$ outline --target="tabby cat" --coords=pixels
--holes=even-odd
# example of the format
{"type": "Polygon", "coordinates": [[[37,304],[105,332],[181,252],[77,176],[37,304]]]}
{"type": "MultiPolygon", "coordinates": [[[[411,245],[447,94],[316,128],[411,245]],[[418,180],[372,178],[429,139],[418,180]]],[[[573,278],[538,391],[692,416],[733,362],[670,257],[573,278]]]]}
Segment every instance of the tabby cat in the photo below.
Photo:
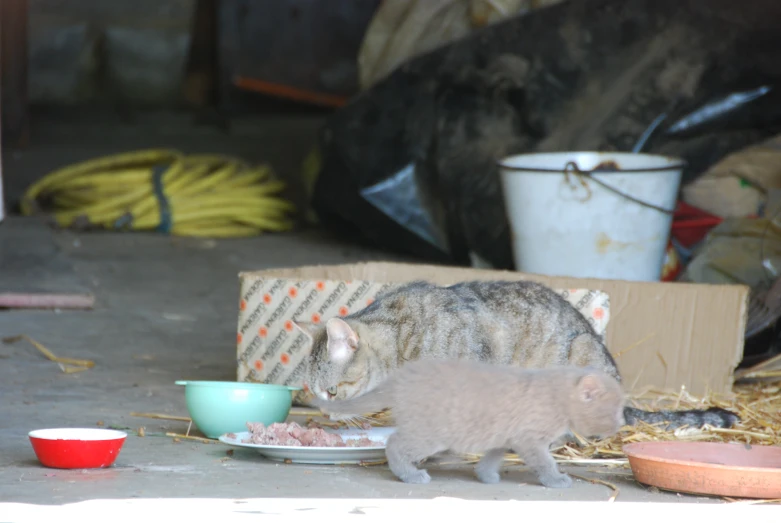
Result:
{"type": "MultiPolygon", "coordinates": [[[[575,307],[553,290],[537,282],[472,281],[442,287],[420,280],[393,288],[378,296],[372,304],[343,318],[331,318],[323,325],[300,322],[296,324],[310,339],[305,387],[313,394],[322,399],[348,399],[370,391],[405,362],[420,359],[460,359],[530,368],[542,368],[565,365],[596,368],[621,381],[615,361],[589,322],[575,307]]],[[[641,421],[652,424],[659,423],[671,430],[681,426],[700,427],[706,423],[716,427],[731,427],[740,417],[729,411],[714,407],[704,410],[668,411],[650,412],[627,406],[624,411],[626,422],[631,425],[641,421]]]]}

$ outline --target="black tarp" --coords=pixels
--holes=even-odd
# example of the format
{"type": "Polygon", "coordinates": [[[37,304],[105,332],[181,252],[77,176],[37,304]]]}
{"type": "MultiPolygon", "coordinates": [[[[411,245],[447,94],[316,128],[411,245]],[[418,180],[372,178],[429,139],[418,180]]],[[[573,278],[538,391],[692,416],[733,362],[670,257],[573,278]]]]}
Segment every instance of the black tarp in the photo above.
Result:
{"type": "Polygon", "coordinates": [[[579,150],[636,150],[682,156],[688,163],[683,182],[690,180],[728,153],[781,131],[781,1],[735,2],[731,0],[572,0],[497,24],[409,62],[329,118],[321,133],[322,165],[313,196],[313,206],[325,224],[389,249],[414,255],[433,262],[468,264],[471,251],[498,268],[514,268],[496,160],[520,152],[579,150]]]}

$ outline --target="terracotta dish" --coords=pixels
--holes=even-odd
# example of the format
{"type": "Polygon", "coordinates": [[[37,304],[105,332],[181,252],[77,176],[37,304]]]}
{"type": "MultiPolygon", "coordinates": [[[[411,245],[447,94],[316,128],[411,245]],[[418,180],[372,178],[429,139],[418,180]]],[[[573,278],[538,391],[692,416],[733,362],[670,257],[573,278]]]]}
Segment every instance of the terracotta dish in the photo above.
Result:
{"type": "Polygon", "coordinates": [[[641,483],[663,489],[687,493],[736,497],[770,499],[781,498],[781,447],[726,443],[698,442],[672,442],[652,442],[627,444],[623,448],[636,479],[641,483]]]}

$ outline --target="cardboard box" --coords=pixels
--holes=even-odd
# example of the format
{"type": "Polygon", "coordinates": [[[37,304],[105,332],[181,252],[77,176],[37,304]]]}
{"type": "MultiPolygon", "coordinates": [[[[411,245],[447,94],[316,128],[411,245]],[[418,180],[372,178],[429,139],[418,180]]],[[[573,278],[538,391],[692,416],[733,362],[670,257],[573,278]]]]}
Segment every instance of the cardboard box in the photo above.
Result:
{"type": "Polygon", "coordinates": [[[628,391],[637,392],[651,388],[676,392],[683,386],[696,396],[712,392],[731,394],[734,370],[742,359],[744,334],[747,315],[748,287],[741,285],[711,285],[680,283],[656,283],[551,277],[511,272],[423,265],[372,262],[348,265],[298,267],[240,273],[240,295],[237,346],[238,380],[300,385],[303,369],[303,354],[307,339],[292,325],[292,321],[326,321],[329,317],[355,312],[388,286],[420,279],[443,285],[470,280],[534,280],[557,290],[579,309],[605,337],[607,345],[617,362],[628,391]]]}

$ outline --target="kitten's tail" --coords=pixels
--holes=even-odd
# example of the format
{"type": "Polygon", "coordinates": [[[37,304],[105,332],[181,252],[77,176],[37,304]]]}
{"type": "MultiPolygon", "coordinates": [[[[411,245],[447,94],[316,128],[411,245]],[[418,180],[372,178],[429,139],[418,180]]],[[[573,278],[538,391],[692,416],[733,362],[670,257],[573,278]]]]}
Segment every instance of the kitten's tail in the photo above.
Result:
{"type": "Polygon", "coordinates": [[[659,427],[663,429],[672,430],[685,425],[692,428],[700,428],[706,424],[719,428],[729,428],[741,420],[739,416],[727,410],[716,407],[712,407],[706,410],[688,410],[678,411],[664,410],[656,412],[646,411],[627,406],[624,410],[626,425],[635,425],[639,421],[650,424],[660,424],[659,427]]]}
{"type": "Polygon", "coordinates": [[[325,414],[333,414],[343,416],[357,416],[362,414],[366,414],[379,412],[386,408],[392,407],[392,403],[393,379],[388,379],[383,382],[373,389],[356,397],[344,400],[323,400],[319,398],[314,398],[311,402],[315,407],[320,409],[325,414]]]}

